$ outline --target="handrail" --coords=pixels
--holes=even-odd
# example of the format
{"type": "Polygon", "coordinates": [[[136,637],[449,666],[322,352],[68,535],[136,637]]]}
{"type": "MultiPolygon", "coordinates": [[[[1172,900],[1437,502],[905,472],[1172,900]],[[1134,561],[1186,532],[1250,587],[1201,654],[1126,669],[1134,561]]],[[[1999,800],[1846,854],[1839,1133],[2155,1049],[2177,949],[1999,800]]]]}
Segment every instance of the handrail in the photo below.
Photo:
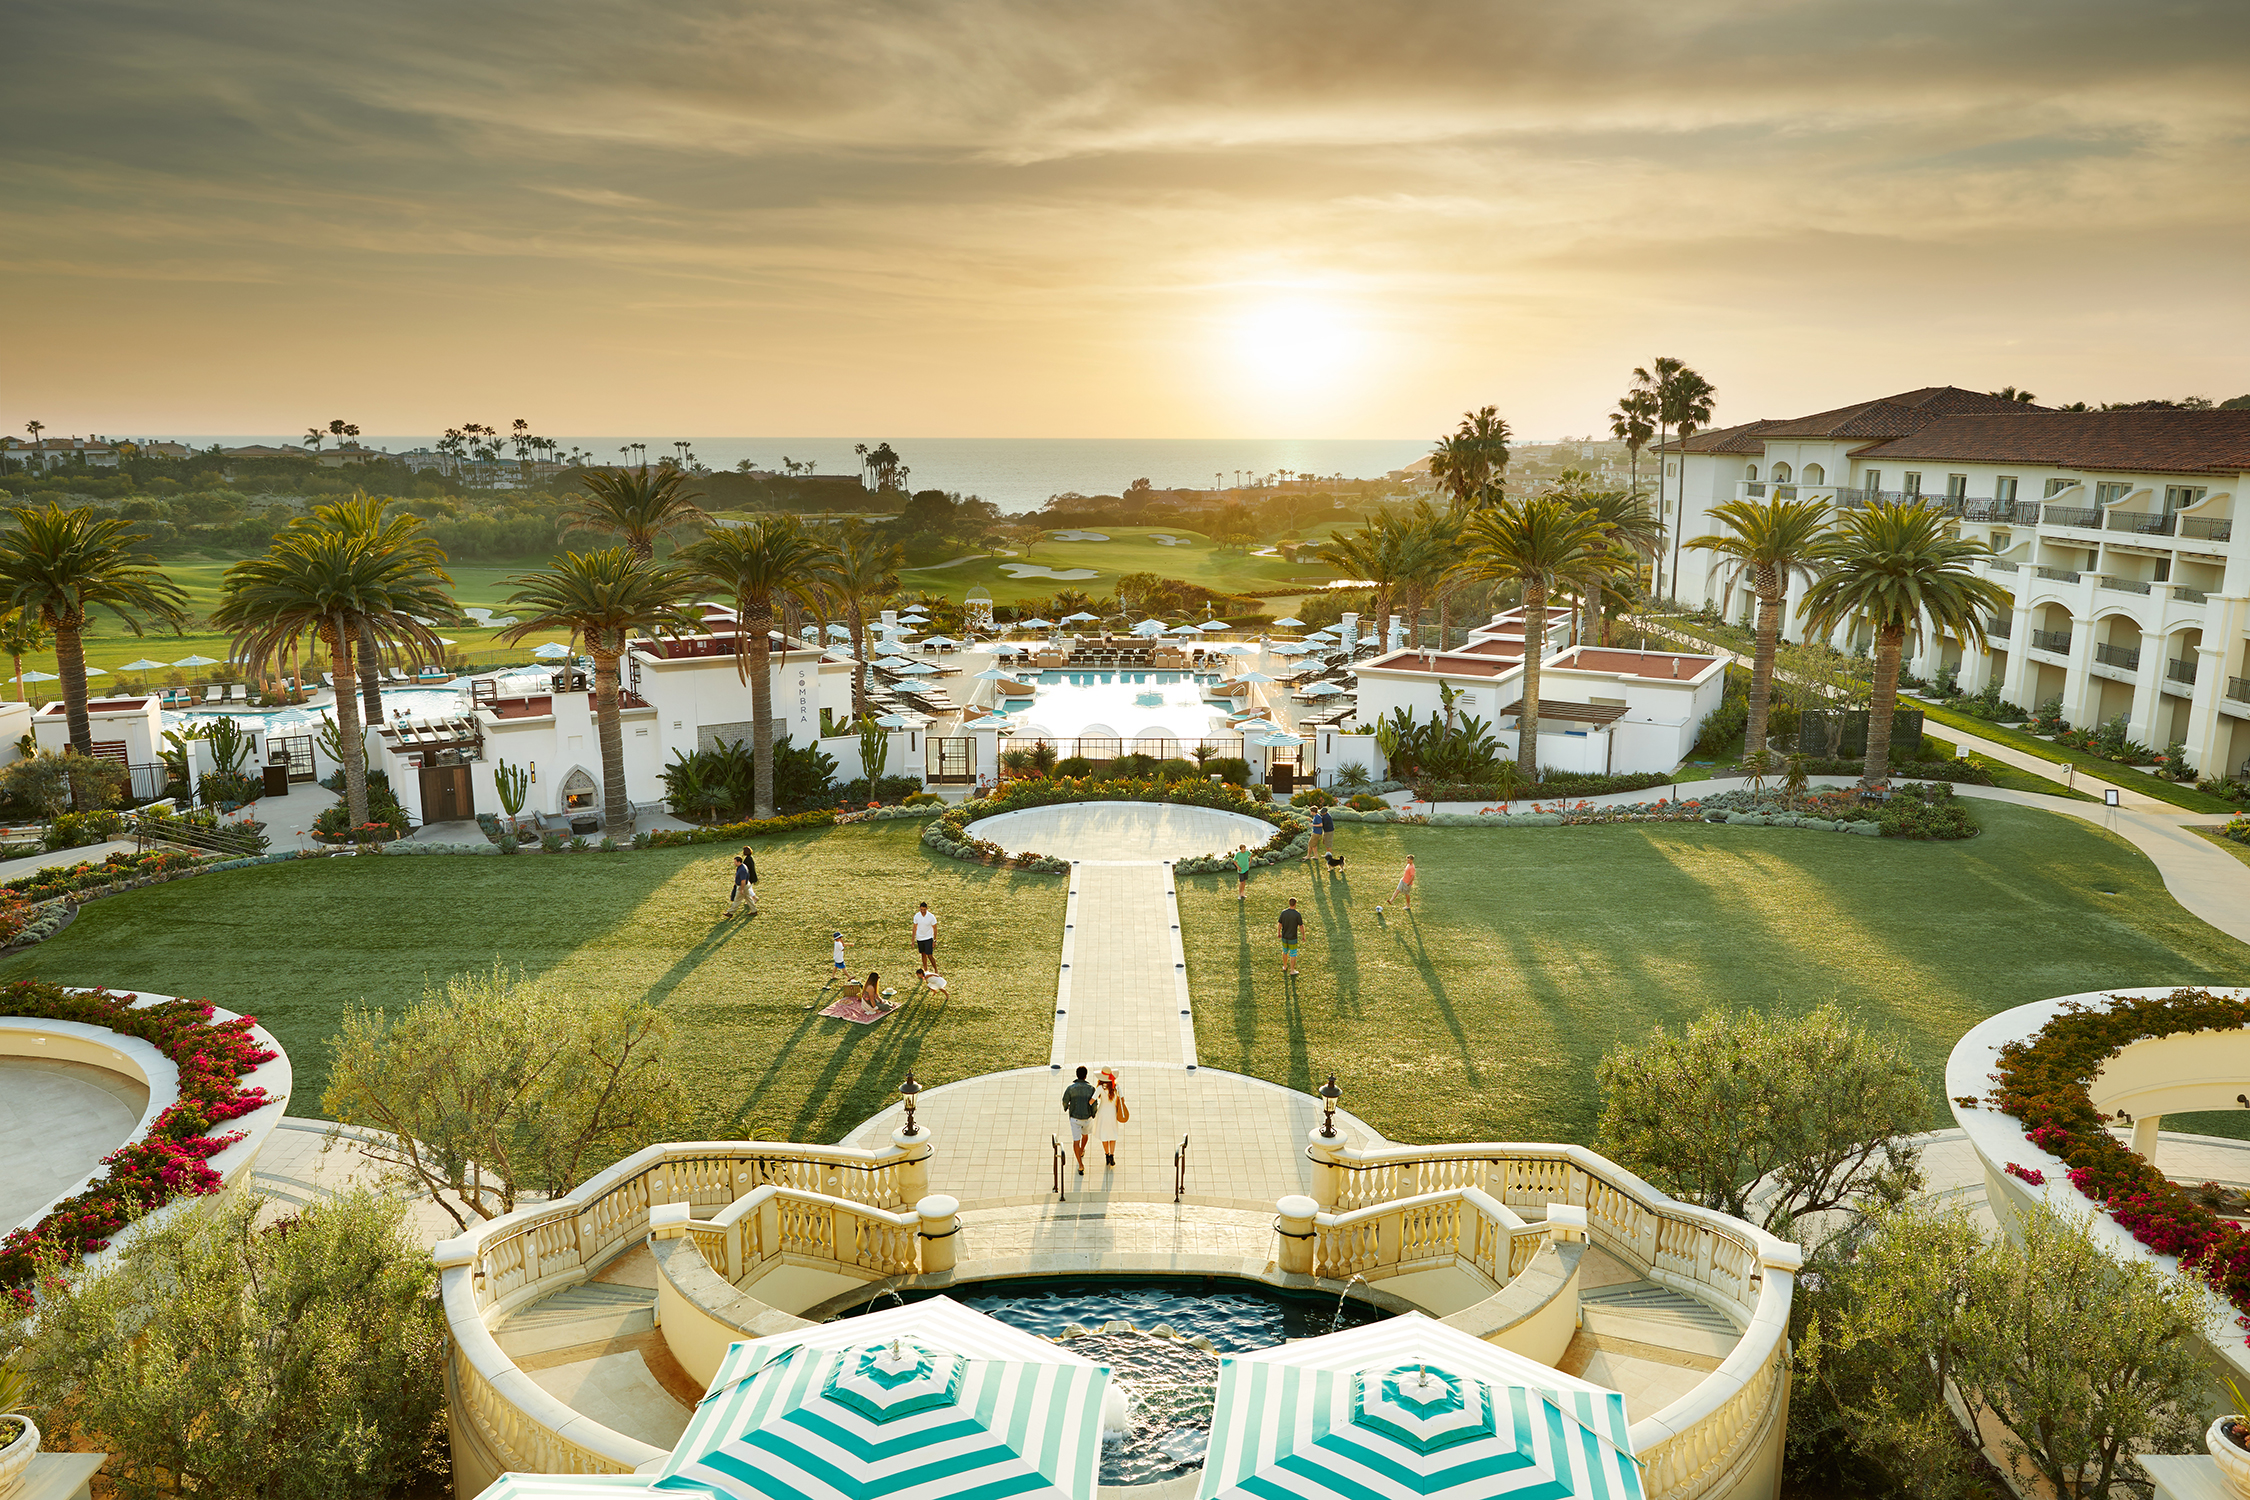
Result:
{"type": "Polygon", "coordinates": [[[1053,1162],[1053,1188],[1059,1201],[1067,1199],[1064,1152],[1058,1135],[1050,1134],[1053,1162]]]}
{"type": "Polygon", "coordinates": [[[1183,1135],[1180,1145],[1175,1153],[1174,1166],[1175,1205],[1182,1202],[1186,1183],[1188,1136],[1183,1135]]]}
{"type": "Polygon", "coordinates": [[[1770,1421],[1782,1387],[1790,1302],[1803,1251],[1756,1226],[1710,1209],[1679,1202],[1617,1164],[1581,1146],[1532,1143],[1484,1143],[1465,1146],[1346,1148],[1324,1152],[1341,1172],[1338,1219],[1369,1206],[1414,1209],[1456,1192],[1468,1203],[1471,1189],[1501,1205],[1562,1203],[1586,1208],[1589,1236],[1597,1246],[1658,1283],[1693,1291],[1731,1311],[1745,1331],[1720,1367],[1680,1399],[1631,1425],[1631,1447],[1641,1461],[1647,1494],[1681,1500],[1711,1493],[1770,1421]]]}

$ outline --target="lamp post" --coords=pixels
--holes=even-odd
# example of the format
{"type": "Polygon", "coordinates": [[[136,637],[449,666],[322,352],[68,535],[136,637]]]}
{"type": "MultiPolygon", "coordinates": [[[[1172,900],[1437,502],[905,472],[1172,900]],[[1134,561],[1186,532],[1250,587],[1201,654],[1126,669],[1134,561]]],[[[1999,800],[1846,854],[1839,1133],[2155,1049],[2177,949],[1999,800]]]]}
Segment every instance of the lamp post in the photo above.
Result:
{"type": "Polygon", "coordinates": [[[914,1137],[919,1133],[915,1121],[916,1096],[924,1089],[914,1078],[910,1069],[905,1081],[899,1086],[898,1092],[903,1098],[906,1115],[906,1123],[902,1134],[908,1137],[914,1137]]]}
{"type": "Polygon", "coordinates": [[[1341,1091],[1337,1085],[1335,1075],[1331,1072],[1325,1085],[1317,1092],[1323,1103],[1324,1118],[1321,1134],[1324,1138],[1334,1138],[1337,1134],[1333,1125],[1333,1117],[1341,1096],[1341,1091]]]}

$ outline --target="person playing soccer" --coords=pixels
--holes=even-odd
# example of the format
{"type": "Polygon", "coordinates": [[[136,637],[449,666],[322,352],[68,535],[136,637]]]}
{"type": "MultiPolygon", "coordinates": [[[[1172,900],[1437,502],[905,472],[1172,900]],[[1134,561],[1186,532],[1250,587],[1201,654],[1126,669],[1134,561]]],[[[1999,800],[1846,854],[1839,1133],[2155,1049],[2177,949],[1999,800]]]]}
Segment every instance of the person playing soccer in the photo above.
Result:
{"type": "Polygon", "coordinates": [[[1298,972],[1300,933],[1304,920],[1295,898],[1289,898],[1287,905],[1279,914],[1278,924],[1283,956],[1284,975],[1295,976],[1298,972]]]}
{"type": "Polygon", "coordinates": [[[848,972],[845,952],[846,942],[843,934],[836,930],[832,935],[832,957],[829,978],[831,982],[848,982],[848,972]]]}
{"type": "Polygon", "coordinates": [[[1393,901],[1410,911],[1416,874],[1414,860],[1410,854],[1406,862],[1393,893],[1393,901]]]}

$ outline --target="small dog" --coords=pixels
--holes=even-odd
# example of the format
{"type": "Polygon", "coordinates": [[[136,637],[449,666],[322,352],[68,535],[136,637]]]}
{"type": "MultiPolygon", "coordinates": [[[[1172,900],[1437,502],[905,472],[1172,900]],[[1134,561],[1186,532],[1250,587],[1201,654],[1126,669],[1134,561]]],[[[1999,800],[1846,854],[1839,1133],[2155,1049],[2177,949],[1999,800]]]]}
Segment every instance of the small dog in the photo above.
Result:
{"type": "Polygon", "coordinates": [[[1344,868],[1346,861],[1344,856],[1330,852],[1324,855],[1327,868],[1331,874],[1339,872],[1344,868]]]}

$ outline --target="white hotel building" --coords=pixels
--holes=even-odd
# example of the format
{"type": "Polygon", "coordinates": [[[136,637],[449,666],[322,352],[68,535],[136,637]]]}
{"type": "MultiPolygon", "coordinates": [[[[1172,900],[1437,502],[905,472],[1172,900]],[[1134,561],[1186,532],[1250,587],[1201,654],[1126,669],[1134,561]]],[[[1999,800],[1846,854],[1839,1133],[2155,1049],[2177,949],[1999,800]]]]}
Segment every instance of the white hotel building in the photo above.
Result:
{"type": "MultiPolygon", "coordinates": [[[[1951,664],[1970,693],[1997,679],[2006,700],[2030,709],[2058,695],[2072,724],[2088,724],[2126,714],[2132,738],[2159,749],[2178,739],[2200,774],[2239,773],[2250,756],[2250,541],[2233,539],[2233,509],[2250,484],[2250,410],[2052,411],[1953,387],[1932,387],[1791,420],[1765,420],[1705,432],[1663,449],[1665,513],[1684,513],[1683,540],[1719,532],[1710,507],[1732,499],[1820,499],[1840,508],[1911,497],[1954,518],[1963,536],[1989,542],[1999,555],[1977,567],[2011,595],[2012,606],[1988,620],[1989,649],[1973,650],[1926,627],[1908,636],[1907,668],[1926,677],[1951,664]]],[[[1666,593],[1746,620],[1755,603],[1730,578],[1719,555],[1682,546],[1664,558],[1666,593]]],[[[1791,584],[1784,634],[1802,640],[1801,582],[1791,584]]],[[[1864,624],[1838,631],[1833,642],[1846,649],[1870,638],[1864,624]]]]}

